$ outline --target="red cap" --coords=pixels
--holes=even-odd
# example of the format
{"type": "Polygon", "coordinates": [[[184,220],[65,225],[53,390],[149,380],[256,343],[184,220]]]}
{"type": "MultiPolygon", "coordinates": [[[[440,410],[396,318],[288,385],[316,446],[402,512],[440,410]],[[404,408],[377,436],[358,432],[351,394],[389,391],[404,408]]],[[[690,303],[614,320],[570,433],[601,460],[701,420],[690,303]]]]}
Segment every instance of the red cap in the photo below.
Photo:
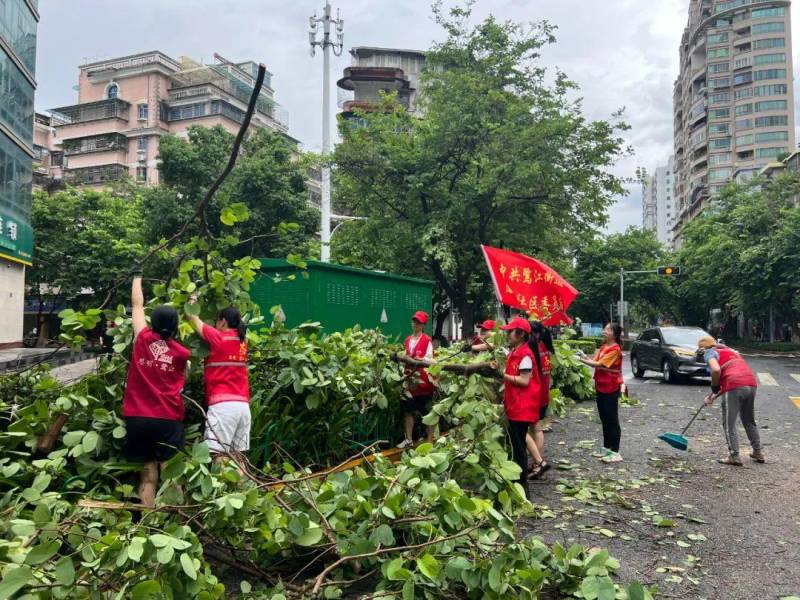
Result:
{"type": "Polygon", "coordinates": [[[508,324],[501,327],[502,330],[508,331],[512,330],[517,329],[521,330],[529,334],[531,333],[531,327],[530,323],[527,319],[519,317],[514,317],[508,324]]]}
{"type": "Polygon", "coordinates": [[[488,319],[479,325],[479,329],[489,331],[493,331],[495,328],[496,324],[494,320],[488,319]]]}
{"type": "Polygon", "coordinates": [[[426,324],[428,322],[429,318],[428,314],[426,312],[422,311],[416,311],[413,316],[412,319],[417,321],[422,324],[426,324]]]}

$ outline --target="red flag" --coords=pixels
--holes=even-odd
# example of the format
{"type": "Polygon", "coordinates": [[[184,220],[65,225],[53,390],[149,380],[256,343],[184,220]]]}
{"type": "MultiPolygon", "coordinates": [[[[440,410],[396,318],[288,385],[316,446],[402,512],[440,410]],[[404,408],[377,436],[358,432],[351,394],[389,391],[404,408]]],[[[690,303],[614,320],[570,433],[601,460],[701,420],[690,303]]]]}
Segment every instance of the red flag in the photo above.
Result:
{"type": "Polygon", "coordinates": [[[525,311],[532,317],[548,325],[572,324],[572,320],[565,312],[577,296],[579,292],[553,269],[548,265],[534,258],[518,253],[486,246],[481,246],[493,280],[498,299],[503,304],[525,311]]]}

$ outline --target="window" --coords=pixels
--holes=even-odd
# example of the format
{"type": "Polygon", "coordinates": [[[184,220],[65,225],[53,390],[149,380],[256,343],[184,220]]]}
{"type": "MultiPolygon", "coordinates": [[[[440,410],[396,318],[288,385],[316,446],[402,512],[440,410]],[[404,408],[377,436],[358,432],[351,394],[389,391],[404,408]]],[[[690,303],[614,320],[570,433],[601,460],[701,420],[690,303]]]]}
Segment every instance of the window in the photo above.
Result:
{"type": "Polygon", "coordinates": [[[735,98],[736,100],[748,98],[753,96],[753,88],[746,88],[740,89],[735,91],[735,98]]]}
{"type": "Polygon", "coordinates": [[[755,120],[755,127],[760,128],[773,127],[788,126],[788,115],[780,115],[782,116],[777,116],[757,117],[755,120]]]}
{"type": "Polygon", "coordinates": [[[787,110],[787,100],[772,100],[770,101],[763,101],[755,103],[755,108],[756,112],[762,112],[776,110],[787,110]]]}
{"type": "Polygon", "coordinates": [[[729,48],[718,48],[716,49],[711,49],[707,51],[707,59],[714,59],[725,58],[729,56],[729,48]]]}
{"type": "Polygon", "coordinates": [[[756,134],[755,139],[756,143],[765,143],[779,141],[788,141],[789,135],[787,131],[780,131],[776,132],[768,132],[756,134]]]}
{"type": "Polygon", "coordinates": [[[785,47],[785,38],[767,38],[765,39],[757,40],[753,42],[753,48],[757,50],[760,49],[772,48],[785,47]]]}
{"type": "Polygon", "coordinates": [[[753,119],[745,119],[741,120],[737,120],[735,123],[735,131],[741,131],[751,129],[753,128],[753,119]]]}
{"type": "Polygon", "coordinates": [[[761,148],[756,150],[756,158],[775,158],[781,154],[787,152],[787,148],[783,147],[771,147],[769,148],[761,148]]]}
{"type": "Polygon", "coordinates": [[[753,104],[744,104],[746,105],[736,106],[735,111],[736,116],[738,116],[753,113],[753,104]]]}
{"type": "Polygon", "coordinates": [[[787,84],[771,84],[773,85],[756,86],[753,90],[755,96],[761,96],[784,95],[788,94],[788,88],[787,84]]]}
{"type": "Polygon", "coordinates": [[[146,151],[148,148],[149,142],[149,138],[145,136],[140,136],[137,140],[137,147],[139,151],[146,151]]]}
{"type": "Polygon", "coordinates": [[[147,167],[137,167],[136,173],[137,181],[140,182],[147,182],[147,167]]]}
{"type": "MultiPolygon", "coordinates": [[[[33,123],[34,117],[33,88],[28,80],[4,51],[0,50],[0,102],[0,120],[25,142],[32,146],[33,140],[33,123]]],[[[0,2],[0,8],[4,4],[0,2]]]]}
{"type": "Polygon", "coordinates": [[[769,69],[767,70],[763,70],[755,71],[754,76],[754,80],[759,81],[763,80],[776,79],[785,79],[787,74],[787,69],[769,69]]]}
{"type": "Polygon", "coordinates": [[[734,64],[734,70],[743,69],[741,68],[746,68],[752,65],[752,57],[749,55],[738,59],[735,59],[734,64]]]}
{"type": "Polygon", "coordinates": [[[708,87],[712,89],[730,87],[730,80],[729,76],[724,78],[710,79],[708,82],[708,87]]]}
{"type": "Polygon", "coordinates": [[[730,164],[732,155],[729,151],[725,153],[721,153],[715,154],[710,155],[708,162],[710,166],[715,166],[717,165],[730,164]]]}
{"type": "Polygon", "coordinates": [[[199,103],[188,105],[169,108],[168,119],[170,121],[174,121],[194,118],[204,116],[206,113],[206,103],[199,103]]]}
{"type": "Polygon", "coordinates": [[[148,119],[149,109],[148,104],[138,104],[138,120],[142,120],[146,121],[148,119]]]}
{"type": "Polygon", "coordinates": [[[37,23],[31,11],[26,4],[25,0],[1,0],[0,5],[0,34],[16,53],[25,67],[31,75],[35,75],[36,50],[37,23]]]}
{"type": "Polygon", "coordinates": [[[734,85],[740,85],[750,83],[752,82],[753,78],[752,72],[747,72],[736,75],[734,78],[734,85]]]}
{"type": "Polygon", "coordinates": [[[728,35],[727,31],[722,33],[707,35],[707,42],[710,46],[710,44],[717,44],[724,43],[728,41],[728,35]]]}
{"type": "Polygon", "coordinates": [[[725,123],[726,124],[713,124],[709,126],[709,134],[714,135],[721,135],[729,134],[729,124],[725,123]]]}
{"type": "Polygon", "coordinates": [[[119,92],[119,88],[116,83],[112,83],[107,87],[106,95],[107,99],[117,99],[119,92]]]}
{"type": "Polygon", "coordinates": [[[32,175],[30,157],[8,137],[0,134],[0,191],[0,209],[10,217],[18,218],[22,221],[27,221],[30,215],[32,175]]]}
{"type": "Polygon", "coordinates": [[[731,98],[731,94],[728,92],[723,92],[721,93],[713,94],[709,95],[708,100],[709,104],[717,104],[721,103],[730,102],[731,98]]]}
{"type": "Polygon", "coordinates": [[[786,53],[777,53],[775,54],[767,54],[754,57],[754,65],[758,66],[759,65],[771,64],[780,63],[786,62],[786,53]]]}
{"type": "Polygon", "coordinates": [[[712,150],[721,150],[726,149],[724,150],[730,149],[731,143],[731,138],[722,138],[718,139],[710,140],[709,145],[712,150]]]}
{"type": "Polygon", "coordinates": [[[781,22],[775,22],[773,23],[766,23],[754,24],[751,29],[751,33],[754,35],[768,33],[774,33],[785,32],[785,23],[781,22]]]}
{"type": "Polygon", "coordinates": [[[747,134],[741,135],[736,137],[736,147],[742,146],[749,145],[753,144],[754,140],[753,134],[747,134]]]}
{"type": "Polygon", "coordinates": [[[730,118],[730,108],[723,108],[721,109],[714,109],[710,111],[710,120],[722,120],[730,118]]]}
{"type": "Polygon", "coordinates": [[[716,73],[727,72],[730,70],[730,65],[727,61],[723,63],[714,63],[708,65],[708,73],[712,74],[716,73]]]}
{"type": "Polygon", "coordinates": [[[730,168],[719,168],[717,169],[711,169],[709,172],[709,180],[715,182],[724,181],[730,178],[732,172],[730,168]]]}
{"type": "Polygon", "coordinates": [[[751,16],[752,19],[756,19],[772,17],[781,17],[785,15],[785,8],[781,7],[777,7],[775,8],[756,9],[752,11],[751,16]]]}

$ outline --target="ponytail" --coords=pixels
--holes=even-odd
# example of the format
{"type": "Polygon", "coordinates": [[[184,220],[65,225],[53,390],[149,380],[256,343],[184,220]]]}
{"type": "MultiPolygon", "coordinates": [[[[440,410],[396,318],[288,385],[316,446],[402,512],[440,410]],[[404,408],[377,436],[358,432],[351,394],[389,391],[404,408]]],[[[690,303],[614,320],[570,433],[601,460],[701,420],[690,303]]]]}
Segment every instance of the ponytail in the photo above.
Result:
{"type": "Polygon", "coordinates": [[[218,314],[218,319],[225,320],[229,328],[236,330],[240,340],[244,341],[246,337],[247,327],[245,323],[242,319],[240,311],[235,307],[231,306],[224,309],[218,314]]]}
{"type": "Polygon", "coordinates": [[[611,325],[614,336],[615,341],[618,345],[622,344],[621,336],[623,331],[621,325],[613,321],[610,325],[611,325]]]}
{"type": "Polygon", "coordinates": [[[551,354],[555,352],[553,341],[552,334],[549,328],[545,326],[539,321],[534,321],[532,324],[532,332],[536,334],[536,338],[543,343],[545,347],[551,354]]]}
{"type": "Polygon", "coordinates": [[[167,340],[175,337],[178,331],[179,317],[177,311],[172,307],[163,305],[155,308],[151,315],[151,329],[160,336],[162,340],[167,340]]]}

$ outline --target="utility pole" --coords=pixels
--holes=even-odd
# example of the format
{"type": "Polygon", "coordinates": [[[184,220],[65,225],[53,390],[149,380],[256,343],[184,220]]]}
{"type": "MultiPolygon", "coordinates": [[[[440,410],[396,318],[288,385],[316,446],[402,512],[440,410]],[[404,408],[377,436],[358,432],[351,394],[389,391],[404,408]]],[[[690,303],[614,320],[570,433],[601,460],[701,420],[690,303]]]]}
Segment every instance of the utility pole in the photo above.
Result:
{"type": "Polygon", "coordinates": [[[624,311],[624,275],[625,273],[624,268],[620,268],[620,302],[618,311],[619,315],[619,323],[624,335],[625,334],[624,321],[625,316],[624,311]]]}
{"type": "Polygon", "coordinates": [[[322,139],[322,153],[324,161],[322,171],[321,210],[321,227],[320,231],[321,245],[321,262],[330,262],[331,216],[331,202],[330,169],[327,163],[330,146],[330,54],[332,50],[335,56],[341,56],[343,48],[343,21],[337,8],[337,19],[331,18],[332,9],[328,0],[326,0],[322,16],[317,18],[316,12],[309,19],[309,40],[311,48],[311,57],[315,56],[315,47],[320,46],[323,52],[322,139]],[[317,40],[318,25],[322,24],[322,40],[317,40]],[[332,40],[331,33],[332,25],[336,26],[336,40],[332,40]]]}

